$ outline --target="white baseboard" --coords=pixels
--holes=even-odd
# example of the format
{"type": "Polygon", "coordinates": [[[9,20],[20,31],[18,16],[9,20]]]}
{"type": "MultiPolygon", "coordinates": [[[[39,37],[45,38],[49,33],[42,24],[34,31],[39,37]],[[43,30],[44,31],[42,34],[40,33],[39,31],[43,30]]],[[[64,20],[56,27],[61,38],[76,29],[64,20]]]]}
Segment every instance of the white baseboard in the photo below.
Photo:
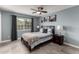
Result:
{"type": "MultiPolygon", "coordinates": [[[[0,41],[0,43],[10,42],[12,40],[10,39],[8,40],[0,41]]],[[[17,40],[21,39],[22,38],[18,38],[17,40]]]]}
{"type": "Polygon", "coordinates": [[[20,37],[16,39],[18,40],[22,38],[20,38],[20,37]]]}
{"type": "Polygon", "coordinates": [[[66,42],[63,43],[66,45],[67,45],[77,48],[79,48],[79,46],[74,45],[66,42]]]}
{"type": "Polygon", "coordinates": [[[6,40],[4,41],[0,41],[0,43],[10,42],[12,40],[6,40]]]}

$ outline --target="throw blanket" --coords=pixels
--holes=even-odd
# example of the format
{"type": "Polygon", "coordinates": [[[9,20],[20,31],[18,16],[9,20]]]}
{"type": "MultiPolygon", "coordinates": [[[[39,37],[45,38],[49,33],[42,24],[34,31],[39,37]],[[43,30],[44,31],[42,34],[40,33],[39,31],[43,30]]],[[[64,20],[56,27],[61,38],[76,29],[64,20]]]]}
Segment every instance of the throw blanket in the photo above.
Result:
{"type": "Polygon", "coordinates": [[[21,36],[23,37],[25,41],[27,41],[29,45],[30,45],[35,42],[39,39],[34,33],[26,33],[21,36]]]}

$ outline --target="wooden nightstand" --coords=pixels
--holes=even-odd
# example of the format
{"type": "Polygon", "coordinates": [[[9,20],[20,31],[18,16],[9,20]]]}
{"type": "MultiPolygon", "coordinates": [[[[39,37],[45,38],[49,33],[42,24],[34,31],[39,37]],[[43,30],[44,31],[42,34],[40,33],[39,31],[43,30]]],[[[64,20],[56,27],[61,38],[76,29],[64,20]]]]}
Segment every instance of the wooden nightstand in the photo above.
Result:
{"type": "Polygon", "coordinates": [[[62,35],[54,34],[53,37],[53,42],[58,44],[61,45],[63,44],[64,39],[64,35],[62,35]]]}

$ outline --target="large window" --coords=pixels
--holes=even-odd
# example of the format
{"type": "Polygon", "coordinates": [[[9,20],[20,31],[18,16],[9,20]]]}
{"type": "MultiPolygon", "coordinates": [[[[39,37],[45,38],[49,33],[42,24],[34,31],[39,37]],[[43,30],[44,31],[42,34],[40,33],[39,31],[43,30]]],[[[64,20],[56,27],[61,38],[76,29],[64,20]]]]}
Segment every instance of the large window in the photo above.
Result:
{"type": "Polygon", "coordinates": [[[22,17],[17,17],[17,30],[22,30],[31,29],[31,19],[22,17]]]}

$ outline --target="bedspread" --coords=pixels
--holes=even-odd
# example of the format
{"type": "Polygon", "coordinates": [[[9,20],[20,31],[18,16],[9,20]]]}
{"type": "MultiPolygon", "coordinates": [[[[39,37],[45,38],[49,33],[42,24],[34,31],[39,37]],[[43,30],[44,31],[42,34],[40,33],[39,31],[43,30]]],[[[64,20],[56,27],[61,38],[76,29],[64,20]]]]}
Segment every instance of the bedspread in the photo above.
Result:
{"type": "Polygon", "coordinates": [[[26,33],[21,36],[23,37],[25,41],[27,41],[29,45],[33,44],[33,43],[39,39],[40,38],[35,35],[36,34],[30,33],[26,33]]]}

